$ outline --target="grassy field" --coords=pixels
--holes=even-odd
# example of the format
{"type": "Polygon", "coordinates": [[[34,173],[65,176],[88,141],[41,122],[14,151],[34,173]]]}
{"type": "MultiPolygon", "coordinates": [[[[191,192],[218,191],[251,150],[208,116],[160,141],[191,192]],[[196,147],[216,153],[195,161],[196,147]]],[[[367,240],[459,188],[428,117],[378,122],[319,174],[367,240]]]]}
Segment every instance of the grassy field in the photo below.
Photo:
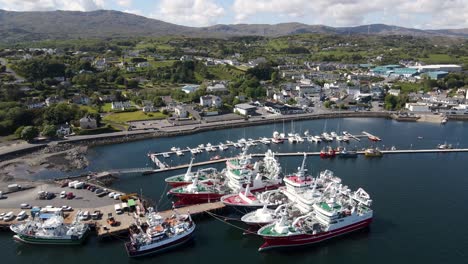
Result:
{"type": "MultiPolygon", "coordinates": [[[[98,113],[98,110],[96,108],[89,106],[84,105],[80,105],[79,107],[80,109],[85,110],[89,113],[93,114],[98,113]]],[[[110,108],[110,105],[109,106],[110,108]]]]}
{"type": "Polygon", "coordinates": [[[124,123],[130,121],[151,120],[159,119],[163,119],[167,117],[167,115],[165,115],[159,112],[147,113],[145,113],[141,111],[136,111],[134,112],[113,113],[104,117],[103,120],[118,123],[124,123]]]}
{"type": "Polygon", "coordinates": [[[164,61],[149,61],[151,65],[152,66],[156,68],[160,67],[171,66],[177,61],[175,60],[166,60],[164,61]]]}
{"type": "Polygon", "coordinates": [[[401,93],[405,93],[405,94],[413,92],[416,92],[422,89],[422,85],[418,83],[399,82],[398,82],[393,85],[395,86],[399,86],[401,89],[401,93]]]}
{"type": "Polygon", "coordinates": [[[112,110],[111,107],[111,103],[105,103],[102,107],[102,111],[105,112],[110,112],[112,110]]]}
{"type": "Polygon", "coordinates": [[[459,61],[458,59],[446,54],[431,54],[427,57],[429,58],[420,58],[420,60],[428,64],[443,64],[458,63],[459,61]]]}

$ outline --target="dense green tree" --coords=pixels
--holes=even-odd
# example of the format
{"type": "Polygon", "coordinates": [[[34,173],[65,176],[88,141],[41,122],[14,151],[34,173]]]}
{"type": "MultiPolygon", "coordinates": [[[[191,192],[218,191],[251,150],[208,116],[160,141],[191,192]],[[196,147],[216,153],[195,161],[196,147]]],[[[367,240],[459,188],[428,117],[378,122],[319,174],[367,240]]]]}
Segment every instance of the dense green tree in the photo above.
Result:
{"type": "Polygon", "coordinates": [[[57,130],[56,126],[52,125],[45,125],[42,130],[41,134],[46,137],[54,137],[56,136],[56,132],[57,130]]]}
{"type": "Polygon", "coordinates": [[[39,131],[36,127],[32,126],[27,126],[26,128],[25,126],[21,133],[21,139],[28,141],[28,142],[33,140],[33,139],[39,135],[39,131]]]}

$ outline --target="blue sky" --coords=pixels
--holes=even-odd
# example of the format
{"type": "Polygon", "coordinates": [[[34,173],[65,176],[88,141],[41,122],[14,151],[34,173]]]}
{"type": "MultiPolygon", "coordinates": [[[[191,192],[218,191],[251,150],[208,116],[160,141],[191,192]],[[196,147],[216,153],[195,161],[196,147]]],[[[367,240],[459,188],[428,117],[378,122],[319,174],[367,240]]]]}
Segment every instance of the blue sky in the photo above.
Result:
{"type": "Polygon", "coordinates": [[[319,24],[333,26],[352,26],[375,23],[380,23],[417,28],[468,28],[468,0],[329,0],[0,0],[0,9],[21,11],[68,10],[90,11],[100,9],[109,9],[123,11],[178,24],[193,26],[205,26],[217,24],[252,23],[260,23],[273,24],[287,22],[299,22],[309,24],[319,24]]]}

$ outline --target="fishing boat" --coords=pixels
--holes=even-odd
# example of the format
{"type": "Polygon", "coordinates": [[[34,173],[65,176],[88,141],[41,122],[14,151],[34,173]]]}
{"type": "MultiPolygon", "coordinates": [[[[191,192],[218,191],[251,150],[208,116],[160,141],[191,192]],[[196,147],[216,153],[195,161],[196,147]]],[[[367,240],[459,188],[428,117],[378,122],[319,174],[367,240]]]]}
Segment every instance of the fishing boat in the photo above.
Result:
{"type": "Polygon", "coordinates": [[[216,155],[210,158],[211,161],[218,160],[222,158],[220,155],[216,155]]]}
{"type": "Polygon", "coordinates": [[[329,147],[327,148],[323,148],[320,152],[320,158],[332,158],[336,156],[335,150],[333,148],[329,147]]]}
{"type": "Polygon", "coordinates": [[[227,206],[235,208],[242,211],[250,211],[265,206],[271,208],[275,208],[280,205],[284,203],[288,200],[286,196],[281,192],[277,190],[272,190],[263,192],[256,194],[252,194],[250,191],[250,183],[246,188],[238,193],[234,194],[229,194],[221,197],[220,201],[227,206]]]}
{"type": "Polygon", "coordinates": [[[185,174],[176,175],[171,177],[166,178],[165,181],[168,184],[173,188],[186,185],[192,183],[194,177],[198,177],[199,181],[204,182],[215,180],[220,178],[221,177],[217,170],[214,168],[205,168],[197,171],[197,175],[195,175],[192,171],[192,166],[194,159],[191,159],[191,161],[187,170],[185,174]]]}
{"type": "MultiPolygon", "coordinates": [[[[294,194],[299,193],[308,188],[313,184],[313,178],[310,176],[306,175],[307,171],[305,167],[307,156],[305,152],[304,155],[302,163],[300,167],[298,167],[297,172],[289,175],[286,175],[283,180],[285,184],[286,188],[285,190],[292,194],[294,194]]],[[[290,199],[294,199],[294,197],[289,197],[290,199]]]]}
{"type": "Polygon", "coordinates": [[[440,149],[451,149],[453,148],[451,144],[447,144],[446,142],[443,144],[441,144],[437,145],[437,148],[440,149]]]}
{"type": "Polygon", "coordinates": [[[66,245],[79,245],[84,241],[89,230],[89,226],[83,223],[78,220],[78,213],[76,216],[72,224],[65,224],[62,216],[53,214],[49,219],[41,220],[38,217],[32,220],[16,224],[12,224],[9,229],[16,234],[12,237],[17,241],[30,244],[66,245]]]}
{"type": "Polygon", "coordinates": [[[273,136],[271,142],[275,144],[279,144],[284,142],[284,134],[280,134],[279,132],[275,131],[273,134],[273,136]]]}
{"type": "Polygon", "coordinates": [[[246,154],[246,150],[236,159],[232,160],[228,160],[225,172],[225,175],[228,187],[235,193],[245,189],[249,185],[252,192],[264,191],[268,190],[277,189],[282,183],[282,178],[280,177],[281,169],[280,165],[273,152],[270,150],[266,151],[264,158],[260,161],[256,162],[252,165],[251,160],[251,156],[246,154]]]}
{"type": "Polygon", "coordinates": [[[182,245],[190,241],[196,226],[191,218],[190,214],[179,214],[175,210],[175,214],[168,218],[164,219],[150,207],[147,214],[147,219],[146,223],[142,223],[137,219],[136,223],[129,227],[130,241],[125,243],[125,248],[129,257],[138,257],[145,256],[168,250],[182,245]]]}
{"type": "Polygon", "coordinates": [[[228,147],[222,143],[220,143],[218,147],[220,149],[218,150],[224,151],[228,149],[228,147]]]}
{"type": "Polygon", "coordinates": [[[356,151],[349,151],[345,149],[344,149],[339,152],[339,157],[342,158],[357,158],[358,155],[356,151]]]}
{"type": "Polygon", "coordinates": [[[170,156],[167,152],[163,152],[165,153],[162,153],[162,156],[165,158],[169,158],[170,156]]]}
{"type": "Polygon", "coordinates": [[[346,135],[343,135],[342,137],[342,141],[348,143],[349,143],[350,139],[350,137],[346,135]]]}
{"type": "Polygon", "coordinates": [[[441,124],[444,125],[448,122],[448,119],[449,118],[445,117],[441,120],[441,124]]]}
{"type": "Polygon", "coordinates": [[[297,208],[293,206],[293,203],[287,203],[281,205],[274,209],[269,208],[265,206],[254,211],[250,212],[246,214],[241,217],[241,221],[250,226],[246,233],[252,233],[256,234],[258,229],[263,226],[270,224],[280,219],[282,215],[286,215],[292,217],[297,217],[301,215],[301,212],[297,208]]]}
{"type": "Polygon", "coordinates": [[[187,148],[189,149],[191,153],[195,155],[199,153],[198,149],[196,148],[192,148],[194,149],[187,148]]]}
{"type": "Polygon", "coordinates": [[[364,155],[367,157],[382,157],[383,155],[383,153],[377,148],[369,148],[365,150],[364,155]]]}
{"type": "Polygon", "coordinates": [[[219,201],[221,197],[232,192],[231,189],[227,188],[224,183],[220,182],[210,182],[210,184],[199,181],[198,177],[194,177],[191,184],[170,189],[168,194],[175,196],[178,200],[173,205],[177,207],[193,204],[211,202],[219,201]]]}
{"type": "Polygon", "coordinates": [[[323,135],[322,136],[323,140],[329,142],[333,141],[333,137],[331,137],[331,135],[325,132],[321,134],[323,135]]]}
{"type": "Polygon", "coordinates": [[[341,185],[334,185],[331,190],[323,194],[322,200],[313,205],[313,211],[301,216],[295,218],[291,220],[286,215],[282,215],[281,219],[264,226],[258,230],[257,234],[263,237],[264,243],[260,246],[259,251],[276,248],[308,245],[317,243],[355,231],[369,226],[372,221],[373,215],[372,209],[370,208],[372,201],[369,196],[363,189],[359,188],[356,192],[352,193],[346,188],[342,191],[341,185]]]}
{"type": "Polygon", "coordinates": [[[300,135],[296,133],[295,136],[297,144],[298,143],[303,143],[304,142],[304,138],[300,136],[300,135]]]}

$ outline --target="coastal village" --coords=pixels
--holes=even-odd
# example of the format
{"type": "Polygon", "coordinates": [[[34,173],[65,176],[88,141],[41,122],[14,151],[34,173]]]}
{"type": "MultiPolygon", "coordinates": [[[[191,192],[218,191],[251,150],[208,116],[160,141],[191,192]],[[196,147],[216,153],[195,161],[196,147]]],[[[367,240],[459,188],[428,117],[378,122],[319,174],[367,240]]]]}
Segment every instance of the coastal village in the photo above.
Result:
{"type": "MultiPolygon", "coordinates": [[[[63,137],[123,131],[156,129],[173,126],[201,124],[234,120],[264,118],[311,113],[319,114],[341,111],[369,111],[378,112],[397,111],[412,115],[429,114],[434,113],[446,116],[462,116],[467,113],[467,89],[464,85],[462,66],[453,64],[427,64],[420,61],[401,60],[398,64],[380,65],[381,56],[374,57],[367,63],[352,63],[301,61],[296,58],[280,58],[288,63],[274,65],[264,57],[245,59],[241,52],[222,58],[195,56],[202,51],[191,50],[179,57],[170,57],[142,50],[123,51],[120,57],[103,55],[79,50],[68,50],[44,48],[27,48],[23,49],[4,49],[1,54],[4,70],[1,74],[2,85],[6,88],[5,96],[19,99],[14,107],[32,115],[44,112],[50,112],[44,123],[29,127],[23,136],[33,136],[27,140],[39,137],[63,137]],[[198,79],[198,83],[174,83],[167,95],[150,94],[144,90],[155,86],[154,80],[146,78],[150,73],[159,69],[157,65],[172,65],[177,62],[186,65],[201,65],[204,71],[227,71],[229,79],[213,79],[213,74],[207,74],[207,78],[198,79]],[[46,78],[20,77],[11,69],[23,64],[51,56],[72,58],[79,64],[76,70],[62,68],[46,78]],[[242,92],[233,76],[241,74],[244,70],[256,77],[252,84],[244,83],[247,89],[242,92]],[[68,116],[54,116],[54,109],[61,108],[66,111],[68,116]],[[104,78],[113,74],[114,85],[104,78]],[[451,76],[456,76],[448,83],[442,82],[451,76]],[[94,87],[105,86],[96,91],[94,87]],[[441,84],[450,86],[442,89],[441,84]],[[118,73],[128,76],[123,78],[118,73]]],[[[23,127],[21,121],[3,128],[20,138],[23,127]]],[[[116,54],[109,49],[107,53],[116,54]]]]}
{"type": "MultiPolygon", "coordinates": [[[[258,37],[232,40],[177,38],[118,40],[109,43],[63,44],[9,47],[0,49],[0,171],[0,229],[13,232],[14,241],[29,244],[83,245],[91,233],[102,242],[119,240],[129,257],[142,257],[189,243],[198,224],[208,217],[229,226],[247,239],[261,239],[257,251],[313,244],[353,232],[368,229],[374,219],[373,198],[366,187],[327,168],[340,160],[354,165],[360,160],[372,164],[385,156],[425,154],[448,155],[468,152],[468,148],[438,138],[414,147],[412,142],[399,149],[389,140],[382,144],[383,136],[359,124],[354,132],[335,124],[327,128],[327,118],[384,118],[404,122],[431,122],[444,127],[447,122],[468,120],[468,77],[463,52],[450,46],[433,45],[433,53],[398,57],[387,47],[369,52],[365,43],[352,38],[309,40],[297,36],[274,38],[258,37]],[[168,143],[146,146],[151,151],[137,157],[141,151],[118,152],[120,160],[145,159],[146,167],[117,167],[102,171],[93,171],[89,154],[99,155],[93,147],[146,139],[163,140],[170,138],[171,149],[165,149],[168,143]],[[128,175],[136,179],[155,179],[164,174],[162,191],[155,197],[143,193],[143,188],[131,185],[132,191],[124,191],[115,186],[128,175]],[[274,129],[259,137],[226,135],[232,130],[243,127],[274,124],[274,129]],[[220,129],[221,138],[209,137],[190,141],[183,147],[176,136],[209,133],[220,129]],[[324,119],[323,131],[295,127],[295,121],[324,119]],[[456,62],[436,59],[446,50],[463,53],[452,57],[456,62]],[[307,169],[308,161],[315,158],[321,162],[312,174],[307,169]],[[287,157],[296,157],[291,166],[298,169],[286,171],[287,157]]],[[[401,37],[401,41],[418,50],[417,39],[401,37]]],[[[117,162],[111,156],[105,165],[117,162]]],[[[422,141],[425,137],[418,135],[414,140],[422,141]]],[[[390,40],[381,36],[382,44],[390,40]]]]}

